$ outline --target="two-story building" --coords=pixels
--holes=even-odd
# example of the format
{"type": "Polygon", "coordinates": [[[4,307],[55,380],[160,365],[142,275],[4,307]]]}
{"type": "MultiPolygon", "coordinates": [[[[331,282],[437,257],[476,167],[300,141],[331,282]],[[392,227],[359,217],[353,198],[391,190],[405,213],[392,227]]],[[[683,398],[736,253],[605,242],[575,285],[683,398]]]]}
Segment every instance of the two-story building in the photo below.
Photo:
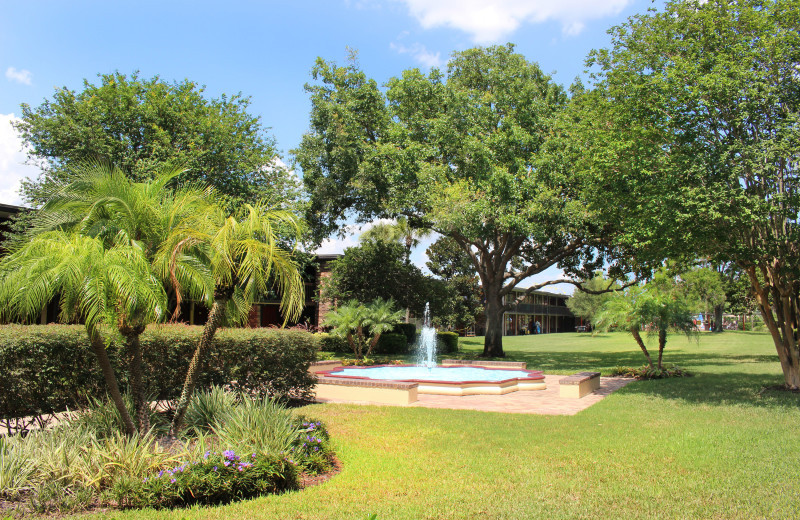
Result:
{"type": "MultiPolygon", "coordinates": [[[[511,293],[505,296],[504,303],[513,306],[503,314],[503,335],[520,335],[527,334],[565,332],[575,332],[578,320],[566,305],[568,295],[542,291],[534,291],[522,298],[525,289],[514,288],[511,293]]],[[[484,322],[480,321],[476,325],[476,334],[482,336],[485,332],[484,322]]]]}

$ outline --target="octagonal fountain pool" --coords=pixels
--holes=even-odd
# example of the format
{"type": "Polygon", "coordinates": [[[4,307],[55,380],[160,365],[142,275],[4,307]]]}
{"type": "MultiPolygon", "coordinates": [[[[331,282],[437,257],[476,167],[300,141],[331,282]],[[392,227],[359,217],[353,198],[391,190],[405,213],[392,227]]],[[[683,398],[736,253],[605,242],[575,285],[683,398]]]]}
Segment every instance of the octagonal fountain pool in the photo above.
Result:
{"type": "Polygon", "coordinates": [[[401,365],[384,365],[371,367],[343,367],[321,373],[320,375],[333,380],[350,381],[378,381],[408,383],[416,383],[418,393],[423,394],[454,395],[499,395],[520,390],[545,390],[544,374],[540,371],[500,368],[491,368],[471,365],[463,366],[423,366],[401,365]]]}
{"type": "Polygon", "coordinates": [[[417,394],[430,394],[463,396],[472,395],[499,395],[521,390],[542,390],[546,388],[544,374],[540,371],[527,371],[524,363],[502,362],[466,362],[455,360],[444,360],[444,366],[436,366],[437,331],[431,326],[429,307],[426,303],[422,327],[417,345],[418,357],[417,365],[387,365],[360,367],[340,367],[317,371],[318,381],[316,388],[317,399],[332,399],[379,402],[394,404],[408,404],[417,400],[417,394]]]}

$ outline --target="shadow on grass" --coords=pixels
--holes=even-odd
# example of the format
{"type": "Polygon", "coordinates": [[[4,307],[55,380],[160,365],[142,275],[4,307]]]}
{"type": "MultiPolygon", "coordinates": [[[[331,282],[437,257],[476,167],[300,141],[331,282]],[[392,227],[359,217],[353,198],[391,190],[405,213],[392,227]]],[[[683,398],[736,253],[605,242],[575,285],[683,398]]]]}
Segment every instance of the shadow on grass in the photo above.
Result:
{"type": "Polygon", "coordinates": [[[800,394],[776,389],[772,387],[783,384],[782,376],[736,373],[720,374],[700,373],[693,377],[643,381],[628,385],[620,391],[629,394],[636,394],[676,400],[694,404],[723,405],[740,405],[769,408],[780,408],[800,410],[800,394]]]}
{"type": "MultiPolygon", "coordinates": [[[[612,369],[618,366],[627,366],[636,367],[646,365],[646,359],[640,351],[622,352],[585,351],[577,352],[555,352],[539,351],[529,352],[507,351],[507,359],[515,361],[525,361],[530,369],[541,370],[553,373],[569,373],[573,371],[600,370],[606,375],[612,369]]],[[[668,365],[673,364],[692,371],[698,367],[709,366],[733,366],[744,364],[778,364],[777,355],[736,355],[698,352],[694,353],[680,352],[671,352],[665,350],[664,363],[668,365]]],[[[657,355],[657,350],[650,353],[655,363],[657,355]]]]}

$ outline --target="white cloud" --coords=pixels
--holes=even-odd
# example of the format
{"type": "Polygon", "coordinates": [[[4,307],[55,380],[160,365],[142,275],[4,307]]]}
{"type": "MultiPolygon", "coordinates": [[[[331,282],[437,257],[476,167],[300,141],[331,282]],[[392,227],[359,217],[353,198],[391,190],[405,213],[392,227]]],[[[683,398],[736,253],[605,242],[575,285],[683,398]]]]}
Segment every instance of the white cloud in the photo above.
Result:
{"type": "Polygon", "coordinates": [[[547,21],[561,22],[563,33],[570,35],[578,34],[583,28],[585,21],[619,13],[632,0],[438,0],[434,2],[427,0],[399,0],[406,4],[410,12],[424,28],[448,27],[467,32],[474,42],[481,44],[498,43],[506,39],[524,23],[539,23],[547,21]]]}
{"type": "Polygon", "coordinates": [[[15,205],[22,205],[22,200],[18,193],[21,186],[21,181],[26,177],[38,177],[39,169],[30,165],[25,165],[26,155],[22,150],[23,144],[16,131],[11,125],[12,121],[19,120],[12,114],[0,114],[0,203],[15,205]]]}
{"type": "Polygon", "coordinates": [[[392,43],[390,43],[390,48],[399,54],[410,54],[418,62],[427,68],[440,67],[443,63],[439,52],[434,53],[430,51],[423,45],[419,43],[415,43],[410,46],[405,46],[401,44],[392,43]]]}
{"type": "Polygon", "coordinates": [[[25,69],[19,70],[13,67],[8,67],[5,73],[5,75],[8,80],[12,81],[26,85],[32,85],[32,75],[30,71],[25,69]]]}

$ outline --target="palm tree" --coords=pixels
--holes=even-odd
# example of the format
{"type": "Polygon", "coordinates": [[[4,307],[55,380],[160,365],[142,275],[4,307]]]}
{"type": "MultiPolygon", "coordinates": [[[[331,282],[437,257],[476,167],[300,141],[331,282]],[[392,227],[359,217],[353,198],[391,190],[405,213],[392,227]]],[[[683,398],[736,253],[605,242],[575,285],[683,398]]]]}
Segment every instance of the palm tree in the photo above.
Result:
{"type": "Polygon", "coordinates": [[[603,331],[613,327],[619,327],[631,333],[647,359],[649,367],[653,369],[653,361],[642,339],[640,331],[643,326],[649,326],[649,334],[657,334],[659,346],[657,368],[662,369],[663,352],[667,342],[668,332],[672,330],[682,332],[689,337],[696,332],[691,313],[684,301],[677,297],[678,293],[674,289],[674,284],[663,276],[657,276],[655,281],[642,287],[636,286],[631,287],[623,293],[616,293],[605,303],[596,317],[595,326],[603,331]]]}
{"type": "Polygon", "coordinates": [[[646,323],[639,310],[641,306],[640,300],[649,298],[641,286],[632,286],[623,293],[613,293],[595,316],[593,326],[598,330],[607,331],[612,328],[618,328],[630,332],[647,359],[649,367],[653,368],[653,361],[640,333],[641,328],[646,323]]]}
{"type": "Polygon", "coordinates": [[[55,298],[59,297],[60,317],[63,321],[83,320],[91,346],[97,358],[111,397],[123,420],[127,434],[134,435],[136,428],[125,405],[100,332],[102,325],[116,327],[120,316],[136,316],[143,321],[159,319],[166,311],[166,295],[161,284],[153,275],[142,249],[124,242],[111,244],[110,248],[98,238],[62,231],[52,231],[39,234],[4,258],[0,264],[0,318],[28,320],[38,315],[41,309],[55,298]]]}
{"type": "Polygon", "coordinates": [[[395,311],[393,300],[385,300],[379,299],[367,305],[354,301],[350,301],[327,314],[324,322],[325,326],[333,327],[332,334],[347,340],[357,358],[362,359],[369,356],[383,333],[392,329],[402,318],[403,311],[395,311]]]}
{"type": "MultiPolygon", "coordinates": [[[[156,273],[161,275],[163,284],[173,285],[178,307],[185,289],[194,300],[210,302],[213,294],[213,280],[209,271],[200,259],[187,255],[179,255],[172,259],[170,268],[156,263],[158,252],[164,241],[178,230],[189,229],[213,208],[209,191],[190,186],[177,190],[170,189],[167,184],[183,170],[169,167],[157,172],[153,180],[142,183],[133,183],[121,170],[105,164],[88,163],[75,167],[73,181],[57,189],[39,213],[31,232],[32,236],[50,229],[64,229],[99,239],[107,248],[121,244],[140,250],[156,273]]],[[[143,433],[149,430],[149,404],[143,380],[143,366],[140,337],[149,323],[166,318],[165,312],[154,314],[141,306],[128,309],[120,309],[116,316],[116,328],[124,338],[131,361],[129,367],[131,390],[135,406],[139,431],[143,433]]]]}
{"type": "Polygon", "coordinates": [[[245,321],[254,301],[274,287],[281,296],[280,309],[286,320],[299,318],[304,305],[304,286],[301,274],[289,251],[281,246],[279,237],[288,232],[294,234],[295,240],[299,240],[301,232],[300,225],[294,214],[289,211],[270,209],[264,202],[254,205],[246,204],[239,218],[229,217],[220,223],[212,213],[197,229],[178,229],[166,242],[159,253],[161,265],[174,265],[174,258],[187,253],[207,259],[214,279],[213,301],[206,324],[189,366],[170,432],[174,436],[182,428],[184,416],[190,402],[200,371],[200,367],[217,329],[226,318],[230,321],[245,321]]]}

